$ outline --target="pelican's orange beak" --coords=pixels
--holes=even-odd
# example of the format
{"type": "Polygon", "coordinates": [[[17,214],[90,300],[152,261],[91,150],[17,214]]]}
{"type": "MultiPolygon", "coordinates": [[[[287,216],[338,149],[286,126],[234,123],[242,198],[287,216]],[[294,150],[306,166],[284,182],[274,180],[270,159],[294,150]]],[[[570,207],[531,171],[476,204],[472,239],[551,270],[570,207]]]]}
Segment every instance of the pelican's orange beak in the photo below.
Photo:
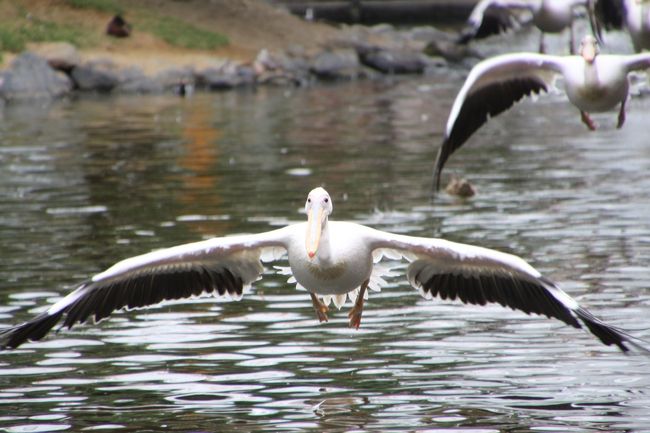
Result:
{"type": "Polygon", "coordinates": [[[305,244],[308,257],[311,259],[315,256],[319,246],[321,235],[323,222],[324,210],[323,206],[314,205],[308,214],[307,231],[305,240],[305,244]]]}
{"type": "Polygon", "coordinates": [[[583,42],[581,49],[581,54],[585,61],[589,63],[593,63],[598,53],[598,47],[595,41],[588,40],[590,41],[583,42]]]}

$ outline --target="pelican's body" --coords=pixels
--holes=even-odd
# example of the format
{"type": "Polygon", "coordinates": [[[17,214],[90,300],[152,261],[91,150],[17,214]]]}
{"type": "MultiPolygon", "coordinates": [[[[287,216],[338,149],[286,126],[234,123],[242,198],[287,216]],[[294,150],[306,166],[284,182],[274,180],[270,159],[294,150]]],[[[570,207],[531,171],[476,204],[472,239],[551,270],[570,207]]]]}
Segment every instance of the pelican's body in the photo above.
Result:
{"type": "Polygon", "coordinates": [[[640,52],[644,50],[650,50],[650,1],[646,0],[598,0],[595,4],[595,11],[598,19],[598,23],[604,25],[605,28],[626,29],[630,35],[635,51],[640,52]]]}
{"type": "Polygon", "coordinates": [[[319,321],[326,321],[330,299],[340,307],[348,297],[355,302],[349,315],[351,328],[359,328],[367,288],[375,288],[382,283],[383,270],[374,264],[385,255],[394,259],[405,258],[410,261],[406,274],[409,283],[425,297],[458,298],[464,302],[482,305],[493,302],[529,313],[541,314],[559,319],[578,329],[583,324],[606,345],[614,344],[624,351],[634,347],[645,350],[633,337],[602,322],[519,257],[484,248],[436,239],[392,234],[354,223],[328,221],[333,206],[329,195],[322,187],[310,191],[305,208],[308,216],[308,223],[296,224],[264,233],[212,239],[165,249],[127,259],[96,275],[41,314],[22,324],[0,331],[0,347],[16,347],[28,340],[40,340],[65,315],[63,326],[71,327],[75,324],[105,318],[117,309],[143,307],[168,299],[177,299],[205,293],[226,294],[239,298],[245,288],[258,279],[264,270],[260,260],[268,260],[279,253],[288,253],[290,270],[297,284],[309,291],[319,321]]]}
{"type": "Polygon", "coordinates": [[[580,56],[572,56],[556,59],[549,63],[549,68],[555,69],[557,73],[561,74],[564,80],[564,88],[570,102],[580,110],[587,113],[594,112],[607,112],[625,101],[629,93],[629,83],[628,79],[629,65],[627,56],[609,55],[599,55],[591,62],[587,62],[580,56]]]}
{"type": "Polygon", "coordinates": [[[304,249],[306,229],[300,228],[294,229],[292,239],[288,246],[288,255],[289,263],[293,276],[300,285],[320,295],[343,295],[360,287],[370,276],[373,269],[372,250],[371,244],[366,237],[367,228],[357,224],[345,222],[329,221],[323,232],[318,254],[312,258],[308,257],[304,249]]]}
{"type": "Polygon", "coordinates": [[[596,39],[586,35],[581,44],[580,56],[556,56],[531,53],[508,54],[485,60],[473,68],[454,101],[446,126],[445,137],[437,156],[434,175],[435,189],[439,189],[441,171],[450,155],[467,141],[487,120],[510,108],[513,104],[528,95],[548,91],[558,76],[562,77],[566,94],[570,102],[580,110],[582,120],[590,130],[596,130],[596,125],[588,114],[592,112],[606,112],[620,104],[617,127],[621,128],[625,120],[625,106],[629,91],[628,75],[630,71],[650,69],[650,53],[630,55],[611,55],[599,54],[596,39]]]}
{"type": "Polygon", "coordinates": [[[534,25],[544,33],[558,33],[572,26],[574,17],[574,8],[587,5],[585,0],[544,0],[533,2],[532,9],[532,18],[534,25]]]}
{"type": "Polygon", "coordinates": [[[461,36],[460,42],[466,42],[473,38],[485,37],[508,29],[516,24],[517,20],[513,18],[506,20],[500,18],[500,24],[496,25],[487,24],[491,13],[495,13],[499,16],[518,10],[531,12],[533,24],[541,31],[539,49],[541,53],[545,52],[544,33],[558,33],[570,28],[570,36],[569,49],[570,53],[574,53],[574,35],[573,30],[574,10],[579,7],[587,7],[588,0],[481,0],[477,4],[468,18],[467,26],[461,36]]]}

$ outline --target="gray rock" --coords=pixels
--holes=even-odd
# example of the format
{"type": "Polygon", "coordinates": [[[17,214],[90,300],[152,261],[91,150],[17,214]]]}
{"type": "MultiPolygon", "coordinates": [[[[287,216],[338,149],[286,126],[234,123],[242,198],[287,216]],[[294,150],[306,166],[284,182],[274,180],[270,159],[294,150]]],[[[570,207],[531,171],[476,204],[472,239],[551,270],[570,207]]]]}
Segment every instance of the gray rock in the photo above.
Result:
{"type": "Polygon", "coordinates": [[[386,23],[380,23],[368,27],[368,30],[373,33],[380,34],[390,34],[392,35],[396,33],[396,29],[395,28],[392,24],[386,23]]]}
{"type": "Polygon", "coordinates": [[[55,98],[68,94],[72,88],[72,83],[66,75],[52,69],[44,58],[29,52],[25,52],[18,56],[7,70],[3,72],[0,78],[0,97],[9,100],[40,98],[55,98]]]}
{"type": "Polygon", "coordinates": [[[424,49],[424,53],[430,56],[440,56],[450,62],[457,63],[463,63],[466,61],[475,61],[483,57],[473,49],[465,45],[459,44],[454,41],[440,38],[442,39],[436,39],[429,42],[424,49]]]}
{"type": "Polygon", "coordinates": [[[241,80],[236,75],[230,74],[219,68],[208,68],[196,74],[196,81],[198,86],[206,88],[210,90],[222,90],[235,88],[241,85],[241,80]]]}
{"type": "Polygon", "coordinates": [[[112,89],[114,92],[127,93],[161,93],[164,89],[163,83],[157,79],[147,76],[139,69],[135,67],[120,69],[116,71],[118,81],[117,85],[112,89]]]}
{"type": "Polygon", "coordinates": [[[384,73],[395,74],[418,74],[424,72],[429,62],[423,54],[408,50],[386,49],[378,48],[360,52],[360,58],[362,63],[368,66],[384,73]]]}
{"type": "Polygon", "coordinates": [[[413,41],[423,42],[421,43],[427,44],[431,42],[439,40],[454,41],[456,38],[455,34],[452,34],[448,32],[442,31],[432,26],[420,26],[409,29],[406,34],[409,39],[413,41]]]}
{"type": "Polygon", "coordinates": [[[313,74],[322,79],[356,79],[362,75],[362,66],[356,51],[352,49],[341,48],[332,50],[324,51],[316,55],[312,61],[310,69],[313,74]]]}
{"type": "Polygon", "coordinates": [[[81,62],[79,53],[75,46],[66,42],[45,42],[47,43],[31,44],[28,45],[28,51],[45,58],[53,69],[60,70],[68,73],[81,62]]]}
{"type": "Polygon", "coordinates": [[[261,84],[271,84],[282,85],[286,84],[301,85],[307,84],[310,80],[310,65],[304,54],[297,49],[293,49],[289,52],[282,52],[278,53],[263,49],[258,54],[253,63],[253,69],[256,74],[256,81],[261,84]]]}
{"type": "Polygon", "coordinates": [[[440,57],[427,57],[427,63],[425,68],[423,72],[424,75],[434,75],[442,73],[449,73],[449,64],[444,58],[440,57]]]}
{"type": "Polygon", "coordinates": [[[119,72],[117,66],[109,60],[94,60],[74,67],[71,72],[71,77],[78,89],[86,91],[109,92],[113,90],[120,82],[119,72]]]}
{"type": "Polygon", "coordinates": [[[218,68],[211,67],[195,73],[196,86],[204,87],[210,90],[222,90],[245,86],[249,86],[254,84],[256,79],[254,71],[249,67],[232,63],[228,63],[222,67],[218,68]]]}
{"type": "Polygon", "coordinates": [[[266,71],[256,76],[256,82],[260,84],[282,86],[301,86],[306,84],[307,80],[296,76],[288,72],[284,71],[266,71]]]}

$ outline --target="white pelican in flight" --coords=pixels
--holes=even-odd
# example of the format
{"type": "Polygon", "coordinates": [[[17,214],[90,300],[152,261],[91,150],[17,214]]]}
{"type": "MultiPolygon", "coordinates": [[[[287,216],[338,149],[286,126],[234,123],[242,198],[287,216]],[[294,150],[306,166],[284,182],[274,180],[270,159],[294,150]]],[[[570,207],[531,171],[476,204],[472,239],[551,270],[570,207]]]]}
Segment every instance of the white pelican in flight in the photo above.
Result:
{"type": "Polygon", "coordinates": [[[553,283],[519,257],[489,249],[431,238],[415,237],[384,232],[351,222],[336,222],[328,219],[333,209],[331,196],[320,186],[309,193],[305,206],[307,221],[260,234],[215,238],[165,249],[126,259],[96,275],[42,313],[22,324],[0,331],[0,347],[14,348],[28,340],[39,340],[65,316],[62,326],[68,327],[91,320],[97,321],[122,308],[136,308],[155,304],[167,299],[178,299],[206,293],[241,297],[244,289],[259,278],[264,269],[260,261],[266,252],[277,253],[277,248],[287,253],[291,271],[298,285],[308,290],[319,321],[327,321],[328,306],[318,296],[333,297],[339,307],[349,296],[355,303],[349,315],[349,326],[359,328],[367,287],[381,280],[381,271],[372,265],[384,255],[390,258],[406,258],[410,263],[406,272],[408,280],[425,298],[459,299],[466,303],[484,305],[489,302],[558,319],[576,328],[584,326],[606,345],[615,345],[625,352],[633,347],[645,350],[636,338],[599,320],[553,283]]]}
{"type": "MultiPolygon", "coordinates": [[[[511,14],[516,11],[526,11],[532,13],[532,22],[541,32],[539,47],[541,53],[545,52],[544,33],[559,33],[568,27],[570,31],[569,49],[571,54],[575,53],[573,25],[574,10],[579,7],[585,7],[590,12],[589,2],[594,0],[481,0],[476,5],[469,16],[466,28],[462,31],[459,42],[465,43],[472,39],[485,37],[503,32],[516,26],[519,21],[511,14]]],[[[590,14],[590,21],[593,28],[593,18],[590,14]]]]}
{"type": "Polygon", "coordinates": [[[444,139],[437,156],[434,171],[434,188],[439,191],[441,172],[448,158],[461,146],[490,118],[502,113],[525,96],[549,90],[558,76],[562,76],[566,93],[570,102],[580,110],[582,120],[590,130],[596,130],[596,125],[589,116],[590,112],[606,112],[620,104],[617,127],[621,128],[625,121],[625,106],[629,91],[628,72],[636,70],[650,69],[650,53],[627,55],[617,55],[599,54],[598,43],[592,35],[586,35],[581,42],[580,55],[556,56],[532,53],[518,53],[501,55],[480,62],[471,71],[453,103],[446,126],[444,139]]]}
{"type": "Polygon", "coordinates": [[[630,35],[635,51],[640,52],[644,50],[650,50],[650,1],[646,0],[598,0],[595,4],[595,11],[598,25],[602,24],[607,29],[626,29],[630,35]]]}

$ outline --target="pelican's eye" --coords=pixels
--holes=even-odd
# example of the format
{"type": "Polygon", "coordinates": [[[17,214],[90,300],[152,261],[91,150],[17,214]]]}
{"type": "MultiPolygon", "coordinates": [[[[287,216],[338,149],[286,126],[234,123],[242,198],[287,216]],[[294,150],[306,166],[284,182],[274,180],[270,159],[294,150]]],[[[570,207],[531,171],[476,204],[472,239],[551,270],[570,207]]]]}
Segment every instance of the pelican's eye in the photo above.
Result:
{"type": "Polygon", "coordinates": [[[308,203],[311,203],[311,199],[310,196],[307,200],[308,203]]]}
{"type": "Polygon", "coordinates": [[[327,203],[329,202],[329,198],[327,196],[325,199],[324,197],[324,202],[327,203]]]}

